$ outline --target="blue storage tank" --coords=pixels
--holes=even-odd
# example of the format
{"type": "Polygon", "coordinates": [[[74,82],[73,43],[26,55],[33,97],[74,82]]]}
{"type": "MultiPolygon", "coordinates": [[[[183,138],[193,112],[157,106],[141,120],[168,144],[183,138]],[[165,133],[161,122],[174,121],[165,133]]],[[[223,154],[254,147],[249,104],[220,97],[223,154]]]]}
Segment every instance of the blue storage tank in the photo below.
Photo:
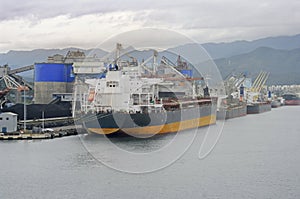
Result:
{"type": "Polygon", "coordinates": [[[56,63],[36,63],[35,66],[35,82],[64,82],[68,83],[69,82],[73,82],[75,78],[72,74],[72,64],[56,63]]]}

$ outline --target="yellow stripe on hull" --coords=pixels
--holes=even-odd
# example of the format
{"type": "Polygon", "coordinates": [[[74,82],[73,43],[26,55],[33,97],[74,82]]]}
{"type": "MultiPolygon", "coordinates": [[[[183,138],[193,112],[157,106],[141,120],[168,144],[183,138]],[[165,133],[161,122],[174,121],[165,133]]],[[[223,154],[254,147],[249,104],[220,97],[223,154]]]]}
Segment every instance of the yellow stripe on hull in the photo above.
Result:
{"type": "Polygon", "coordinates": [[[106,135],[114,133],[120,130],[119,128],[88,128],[88,131],[94,133],[104,135],[106,135]]]}
{"type": "Polygon", "coordinates": [[[120,129],[116,128],[88,128],[88,131],[98,134],[104,134],[106,135],[114,133],[120,130],[125,132],[129,134],[159,134],[176,132],[188,129],[196,128],[204,126],[207,126],[211,124],[215,124],[216,122],[216,116],[214,115],[208,115],[210,116],[206,116],[199,118],[177,122],[162,125],[154,126],[150,126],[131,128],[120,129]]]}

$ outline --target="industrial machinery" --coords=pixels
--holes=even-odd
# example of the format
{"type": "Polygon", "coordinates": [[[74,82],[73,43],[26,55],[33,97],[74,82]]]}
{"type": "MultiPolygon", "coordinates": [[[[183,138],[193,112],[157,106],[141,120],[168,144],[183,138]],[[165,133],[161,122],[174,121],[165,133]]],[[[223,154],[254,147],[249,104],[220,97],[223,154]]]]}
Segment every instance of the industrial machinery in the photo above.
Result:
{"type": "Polygon", "coordinates": [[[247,93],[247,102],[250,103],[256,102],[259,101],[265,101],[262,98],[262,90],[269,76],[269,73],[267,72],[261,71],[258,75],[254,81],[252,86],[247,93]]]}
{"type": "MultiPolygon", "coordinates": [[[[33,90],[32,89],[32,85],[31,85],[24,80],[25,79],[15,74],[22,72],[24,72],[30,70],[31,70],[35,67],[32,65],[23,67],[11,70],[10,69],[7,65],[5,65],[0,67],[0,77],[1,75],[0,81],[4,87],[3,90],[0,90],[0,108],[2,109],[4,104],[7,102],[7,94],[12,90],[14,90],[18,92],[19,93],[23,91],[33,90]]],[[[20,99],[14,99],[17,101],[20,99]]]]}

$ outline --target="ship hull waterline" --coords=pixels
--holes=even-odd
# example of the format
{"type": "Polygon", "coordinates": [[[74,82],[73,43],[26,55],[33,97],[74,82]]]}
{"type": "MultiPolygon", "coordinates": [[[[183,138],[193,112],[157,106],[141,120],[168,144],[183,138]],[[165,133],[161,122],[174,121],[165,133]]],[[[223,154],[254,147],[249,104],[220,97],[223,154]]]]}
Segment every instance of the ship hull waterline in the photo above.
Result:
{"type": "Polygon", "coordinates": [[[178,111],[171,111],[164,114],[157,113],[151,114],[103,114],[91,116],[86,116],[83,120],[83,124],[85,128],[89,133],[105,135],[113,134],[118,133],[125,133],[131,135],[143,135],[172,133],[195,128],[211,125],[216,123],[216,111],[214,107],[212,111],[211,106],[202,107],[199,115],[199,110],[195,111],[188,110],[178,111]]]}

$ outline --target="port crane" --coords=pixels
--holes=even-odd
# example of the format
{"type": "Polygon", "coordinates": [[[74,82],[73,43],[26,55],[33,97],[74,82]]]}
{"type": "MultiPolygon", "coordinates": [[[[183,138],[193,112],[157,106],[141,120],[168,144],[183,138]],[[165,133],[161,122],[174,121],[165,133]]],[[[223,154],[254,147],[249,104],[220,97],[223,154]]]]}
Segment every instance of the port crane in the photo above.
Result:
{"type": "Polygon", "coordinates": [[[25,91],[32,90],[32,85],[31,85],[24,80],[25,79],[15,74],[19,73],[34,69],[34,65],[31,65],[18,68],[11,70],[10,69],[7,65],[5,65],[1,67],[1,75],[0,82],[3,82],[5,87],[3,90],[0,90],[0,108],[2,109],[5,102],[6,104],[7,100],[6,96],[11,90],[15,90],[19,92],[25,91]]]}
{"type": "Polygon", "coordinates": [[[255,102],[259,100],[260,98],[261,93],[262,89],[264,86],[270,74],[270,73],[262,71],[258,74],[258,75],[253,83],[252,87],[250,89],[247,93],[247,101],[251,102],[255,102]]]}
{"type": "Polygon", "coordinates": [[[251,88],[251,91],[254,92],[260,92],[265,84],[268,78],[270,73],[269,73],[262,71],[261,71],[255,80],[251,88]]]}
{"type": "MultiPolygon", "coordinates": [[[[228,96],[233,95],[239,95],[237,94],[240,87],[244,82],[246,78],[246,75],[244,73],[240,73],[236,75],[230,75],[224,80],[224,84],[226,91],[226,92],[228,96]]],[[[234,97],[236,98],[239,96],[234,97]]]]}

